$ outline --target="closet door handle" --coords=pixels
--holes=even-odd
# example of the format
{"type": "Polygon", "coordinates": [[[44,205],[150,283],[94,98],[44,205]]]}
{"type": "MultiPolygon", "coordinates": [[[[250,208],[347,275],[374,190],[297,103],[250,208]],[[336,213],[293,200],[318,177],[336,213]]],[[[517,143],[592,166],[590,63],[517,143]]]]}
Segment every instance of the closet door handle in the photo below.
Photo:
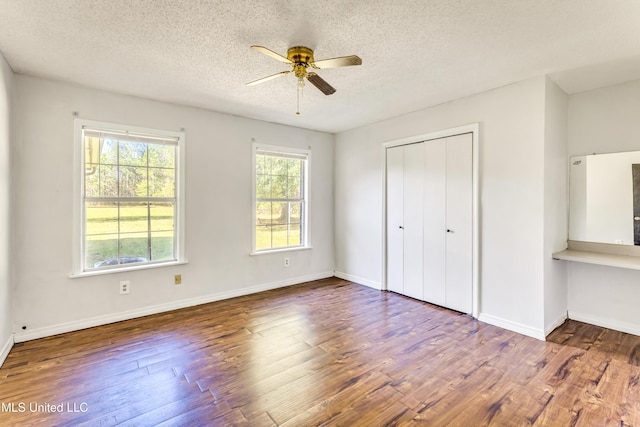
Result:
{"type": "Polygon", "coordinates": [[[403,226],[399,226],[399,229],[404,229],[404,227],[403,226]]]}
{"type": "Polygon", "coordinates": [[[449,233],[454,233],[454,231],[450,229],[447,229],[446,232],[449,233]]]}

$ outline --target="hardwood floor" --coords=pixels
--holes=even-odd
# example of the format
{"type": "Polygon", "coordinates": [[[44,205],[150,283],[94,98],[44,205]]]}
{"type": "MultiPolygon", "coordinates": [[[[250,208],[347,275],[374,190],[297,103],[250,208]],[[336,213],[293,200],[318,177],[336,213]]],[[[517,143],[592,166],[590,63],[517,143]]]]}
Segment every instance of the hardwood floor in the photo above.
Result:
{"type": "Polygon", "coordinates": [[[233,425],[266,426],[352,426],[415,425],[438,426],[640,426],[640,337],[567,320],[546,343],[476,321],[470,317],[390,293],[381,292],[334,278],[27,342],[15,345],[0,371],[0,425],[89,426],[130,425],[150,426],[233,425]]]}

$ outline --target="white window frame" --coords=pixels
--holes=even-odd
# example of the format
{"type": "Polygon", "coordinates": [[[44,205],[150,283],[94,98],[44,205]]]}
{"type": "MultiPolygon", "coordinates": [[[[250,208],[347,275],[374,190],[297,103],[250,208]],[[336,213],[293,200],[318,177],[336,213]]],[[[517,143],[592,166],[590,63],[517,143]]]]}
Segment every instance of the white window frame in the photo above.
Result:
{"type": "Polygon", "coordinates": [[[182,264],[187,263],[185,252],[185,132],[162,130],[98,121],[74,118],[74,194],[73,201],[74,205],[73,222],[73,261],[71,278],[113,273],[182,264]],[[174,230],[175,236],[174,259],[165,261],[149,261],[144,263],[124,264],[102,268],[84,270],[84,236],[85,232],[84,181],[85,154],[83,128],[95,130],[124,133],[149,137],[177,139],[175,165],[176,169],[175,174],[175,215],[174,230]]]}
{"type": "Polygon", "coordinates": [[[310,195],[309,191],[310,187],[311,165],[311,150],[292,147],[253,143],[252,154],[252,244],[250,255],[256,255],[292,251],[311,249],[310,229],[309,224],[310,200],[310,195]],[[299,246],[291,246],[275,248],[262,249],[258,250],[256,247],[256,225],[257,221],[256,214],[257,203],[256,190],[257,171],[256,164],[256,157],[259,152],[271,152],[275,154],[306,156],[304,171],[304,183],[303,188],[304,196],[303,208],[301,213],[303,225],[302,230],[303,235],[301,236],[303,244],[299,246]]]}

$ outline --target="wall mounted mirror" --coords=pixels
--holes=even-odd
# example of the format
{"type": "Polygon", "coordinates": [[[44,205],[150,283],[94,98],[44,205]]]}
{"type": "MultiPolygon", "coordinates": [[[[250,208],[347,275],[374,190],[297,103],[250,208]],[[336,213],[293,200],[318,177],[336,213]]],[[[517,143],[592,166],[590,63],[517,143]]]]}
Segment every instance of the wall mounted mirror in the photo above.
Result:
{"type": "Polygon", "coordinates": [[[578,241],[640,246],[640,151],[630,152],[587,155],[571,157],[569,166],[570,170],[570,199],[569,240],[578,241]]]}

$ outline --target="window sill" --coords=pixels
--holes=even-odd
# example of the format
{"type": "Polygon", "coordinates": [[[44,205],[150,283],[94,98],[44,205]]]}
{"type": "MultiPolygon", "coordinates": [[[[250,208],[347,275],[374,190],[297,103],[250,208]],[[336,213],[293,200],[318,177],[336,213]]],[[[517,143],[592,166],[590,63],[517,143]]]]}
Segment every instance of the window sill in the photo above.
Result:
{"type": "Polygon", "coordinates": [[[300,247],[288,248],[278,249],[259,251],[254,251],[250,252],[249,256],[256,256],[270,254],[288,252],[298,251],[309,250],[313,248],[312,246],[303,246],[305,247],[300,247]]]}
{"type": "Polygon", "coordinates": [[[136,266],[115,268],[109,269],[89,271],[85,272],[73,273],[68,276],[73,279],[78,278],[110,274],[128,272],[156,268],[167,267],[187,264],[189,262],[186,260],[181,261],[176,261],[163,263],[151,264],[140,265],[136,266]]]}

